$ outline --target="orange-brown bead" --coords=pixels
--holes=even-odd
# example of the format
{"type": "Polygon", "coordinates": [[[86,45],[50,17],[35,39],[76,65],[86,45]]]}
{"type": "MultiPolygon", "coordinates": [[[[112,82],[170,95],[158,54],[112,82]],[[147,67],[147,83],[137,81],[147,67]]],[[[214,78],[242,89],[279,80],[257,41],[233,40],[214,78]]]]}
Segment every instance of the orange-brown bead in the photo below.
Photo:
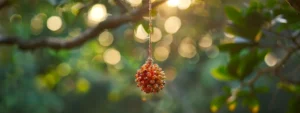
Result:
{"type": "Polygon", "coordinates": [[[141,88],[141,90],[145,92],[146,93],[156,93],[163,89],[165,84],[165,74],[162,70],[157,64],[153,64],[153,60],[149,58],[144,65],[142,65],[140,69],[137,72],[135,76],[135,81],[137,84],[137,86],[141,88]]]}

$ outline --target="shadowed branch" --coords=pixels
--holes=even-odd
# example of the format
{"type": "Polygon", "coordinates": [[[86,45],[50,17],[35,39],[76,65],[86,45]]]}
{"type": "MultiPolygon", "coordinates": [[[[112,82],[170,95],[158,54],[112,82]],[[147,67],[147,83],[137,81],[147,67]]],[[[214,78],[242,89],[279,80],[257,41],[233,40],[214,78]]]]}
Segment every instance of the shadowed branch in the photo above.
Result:
{"type": "MultiPolygon", "coordinates": [[[[89,40],[94,38],[106,29],[111,29],[116,28],[126,23],[136,21],[142,18],[144,14],[148,13],[148,5],[146,5],[141,7],[126,14],[116,16],[112,16],[108,18],[104,21],[99,23],[99,24],[92,28],[86,30],[78,36],[70,39],[63,39],[56,37],[43,37],[29,40],[25,40],[21,37],[13,36],[1,36],[0,34],[0,45],[6,44],[7,45],[15,45],[19,47],[20,49],[25,50],[30,50],[40,48],[64,49],[70,49],[81,46],[82,45],[89,40]]],[[[153,2],[152,6],[155,7],[165,2],[167,0],[162,0],[154,2],[153,2]]]]}

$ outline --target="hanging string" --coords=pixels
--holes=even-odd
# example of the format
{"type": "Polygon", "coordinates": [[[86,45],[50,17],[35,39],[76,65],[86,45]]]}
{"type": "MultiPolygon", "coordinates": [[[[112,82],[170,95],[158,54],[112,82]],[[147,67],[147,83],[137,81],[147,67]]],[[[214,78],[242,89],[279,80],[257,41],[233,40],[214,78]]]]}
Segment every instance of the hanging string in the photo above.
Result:
{"type": "Polygon", "coordinates": [[[148,53],[148,57],[152,59],[152,44],[151,40],[152,36],[152,14],[151,16],[152,7],[151,0],[149,0],[149,44],[148,53]]]}

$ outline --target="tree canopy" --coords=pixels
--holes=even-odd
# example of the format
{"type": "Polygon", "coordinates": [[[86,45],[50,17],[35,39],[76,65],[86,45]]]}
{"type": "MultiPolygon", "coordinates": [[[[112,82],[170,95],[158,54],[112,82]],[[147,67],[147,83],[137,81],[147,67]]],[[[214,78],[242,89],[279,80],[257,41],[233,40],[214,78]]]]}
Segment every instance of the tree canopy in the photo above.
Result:
{"type": "Polygon", "coordinates": [[[300,51],[300,2],[296,0],[152,0],[153,32],[152,36],[153,60],[164,70],[166,77],[165,89],[156,94],[148,94],[141,92],[134,80],[136,72],[147,59],[149,26],[148,25],[148,0],[0,0],[0,113],[138,113],[270,113],[300,113],[300,107],[300,51]]]}

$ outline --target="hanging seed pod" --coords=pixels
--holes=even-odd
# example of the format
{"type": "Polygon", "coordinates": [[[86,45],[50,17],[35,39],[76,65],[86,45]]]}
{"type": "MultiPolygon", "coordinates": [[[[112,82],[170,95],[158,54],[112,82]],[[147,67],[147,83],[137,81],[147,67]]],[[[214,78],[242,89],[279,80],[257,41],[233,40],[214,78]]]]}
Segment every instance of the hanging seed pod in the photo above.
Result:
{"type": "Polygon", "coordinates": [[[136,78],[135,80],[137,84],[137,87],[140,87],[142,91],[144,91],[146,93],[156,93],[163,89],[165,84],[165,78],[166,78],[164,73],[160,67],[156,64],[153,64],[153,60],[150,58],[148,58],[148,59],[144,65],[137,71],[135,78],[136,78]]]}

